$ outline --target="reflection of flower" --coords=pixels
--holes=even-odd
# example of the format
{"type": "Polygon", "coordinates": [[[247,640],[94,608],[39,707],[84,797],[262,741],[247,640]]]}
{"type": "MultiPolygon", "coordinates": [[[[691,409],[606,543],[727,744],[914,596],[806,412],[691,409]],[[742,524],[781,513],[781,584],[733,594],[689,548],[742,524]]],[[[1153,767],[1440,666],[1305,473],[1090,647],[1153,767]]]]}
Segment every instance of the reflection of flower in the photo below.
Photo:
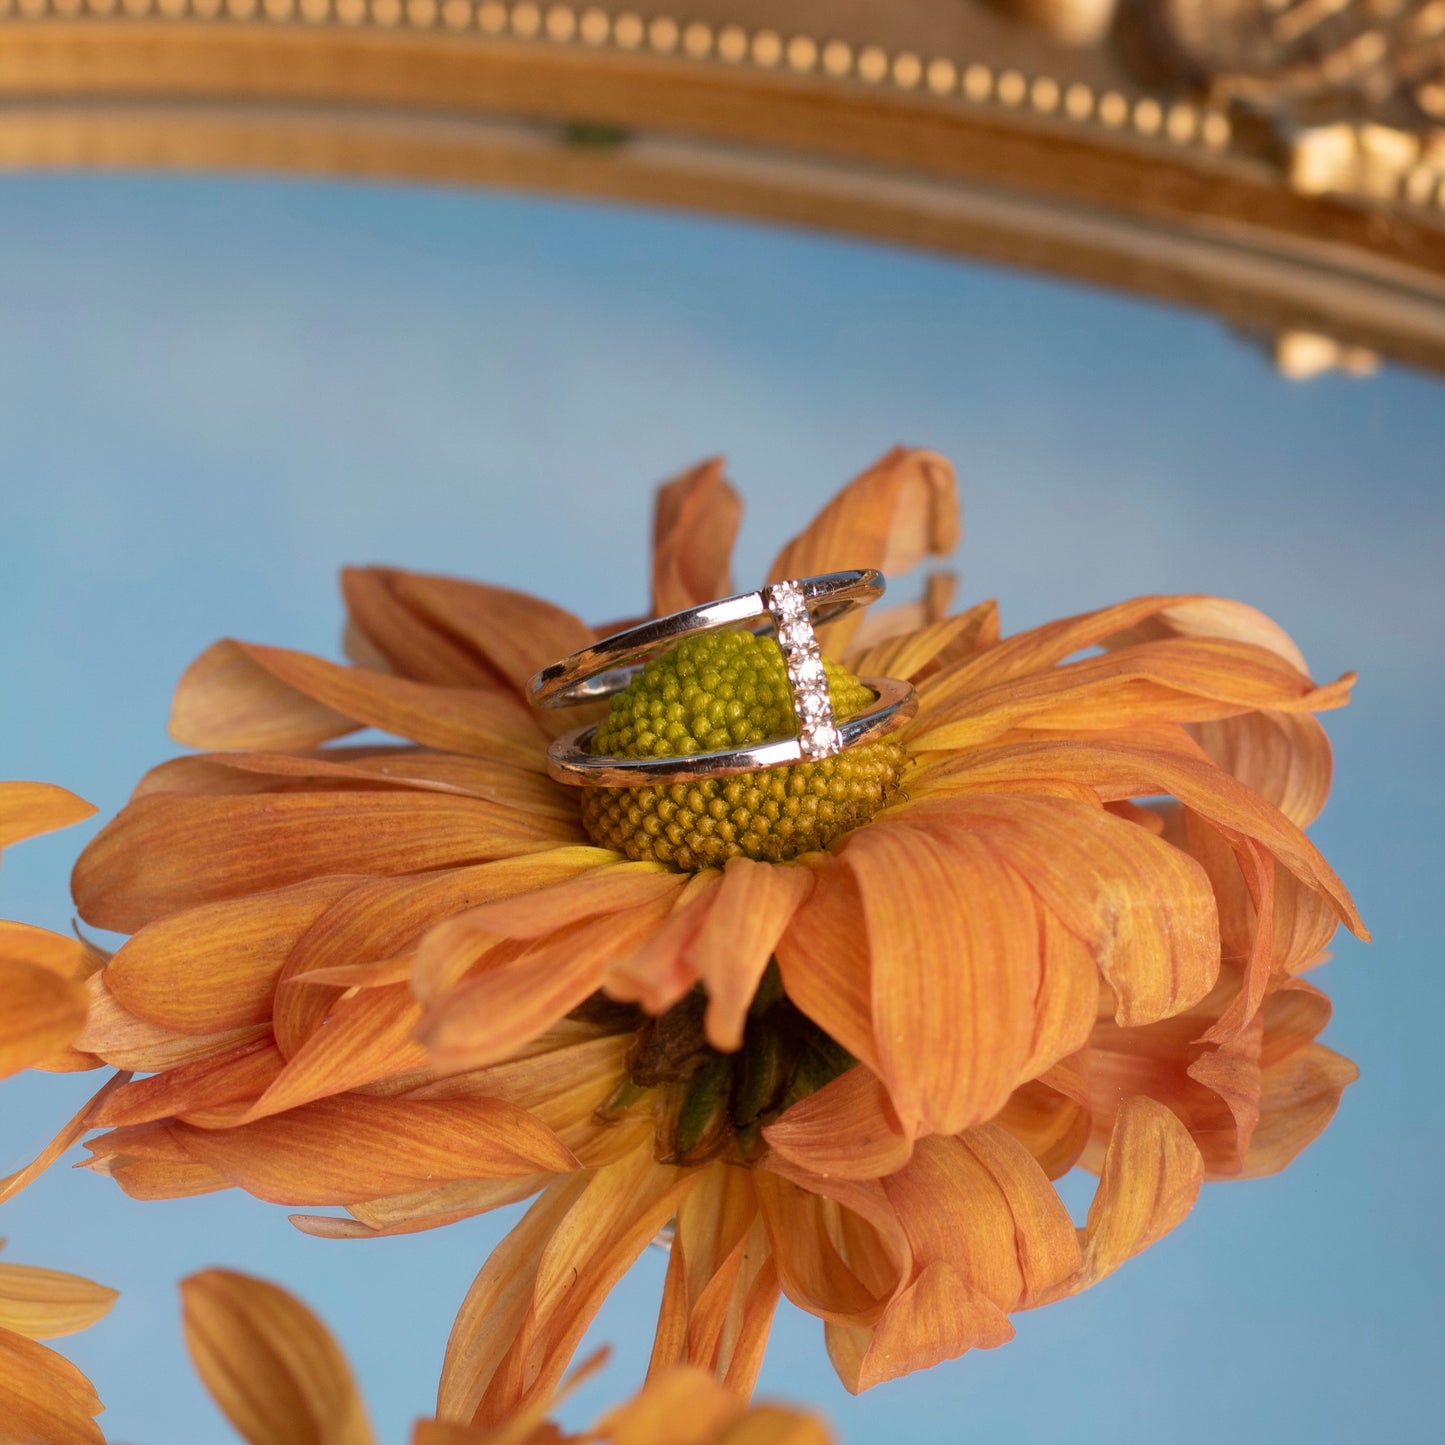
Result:
{"type": "MultiPolygon", "coordinates": [[[[187,1345],[203,1382],[237,1430],[252,1445],[292,1445],[312,1441],[335,1445],[370,1445],[374,1439],[361,1397],[344,1356],[326,1327],[294,1296],[267,1281],[227,1270],[209,1269],[182,1282],[183,1320],[187,1345]]],[[[680,1368],[656,1374],[639,1394],[580,1435],[566,1435],[544,1420],[551,1394],[491,1429],[470,1428],[437,1420],[418,1421],[412,1445],[582,1445],[616,1440],[631,1445],[828,1445],[829,1433],[816,1418],[777,1406],[748,1407],[701,1370],[680,1368]]],[[[601,1357],[578,1374],[595,1369],[601,1357]]]]}
{"type": "Polygon", "coordinates": [[[87,1378],[69,1361],[36,1341],[76,1333],[104,1317],[117,1297],[115,1291],[74,1275],[28,1265],[0,1263],[0,1442],[44,1441],[46,1445],[103,1445],[103,1436],[94,1419],[104,1408],[87,1378]]]}
{"type": "MultiPolygon", "coordinates": [[[[1322,949],[1338,917],[1362,931],[1345,889],[1301,832],[1329,791],[1329,748],[1311,711],[1344,703],[1349,680],[1316,688],[1288,637],[1252,608],[1198,596],[1139,599],[1000,640],[991,603],[949,618],[937,584],[922,604],[824,627],[823,642],[855,672],[909,677],[922,703],[898,749],[749,780],[582,803],[542,772],[550,719],[521,700],[527,676],[595,635],[572,615],[515,592],[371,569],[347,575],[354,668],[274,649],[221,642],[194,663],[176,696],[175,731],[186,740],[233,750],[164,763],[79,860],[75,895],[91,923],[136,932],[95,981],[83,1048],[149,1074],[100,1100],[94,1164],[143,1198],[237,1186],[278,1203],[345,1205],[354,1218],[302,1221],[330,1236],[421,1230],[544,1191],[479,1277],[456,1325],[442,1391],[448,1419],[491,1423],[553,1388],[597,1304],[657,1230],[677,1217],[655,1359],[699,1364],[750,1389],[780,1290],[825,1320],[834,1364],[855,1389],[1009,1337],[1008,1313],[1084,1288],[1186,1214],[1204,1173],[1257,1172],[1288,1157],[1321,1127],[1347,1079],[1310,1041],[1324,1016],[1294,972],[1322,949]],[[1102,1172],[1082,1245],[1049,1180],[1079,1161],[1102,1172]],[[319,747],[364,724],[411,739],[415,746],[319,747]],[[1292,1081],[1307,1074],[1318,1106],[1306,1122],[1292,1081]]],[[[929,453],[895,452],[852,484],[776,559],[773,577],[872,564],[894,574],[953,542],[957,511],[948,467],[929,453]]],[[[701,467],[661,492],[652,576],[655,612],[724,594],[737,504],[716,467],[701,467]]],[[[623,707],[680,706],[694,742],[732,723],[723,682],[748,712],[768,688],[759,645],[664,664],[623,707]]]]}

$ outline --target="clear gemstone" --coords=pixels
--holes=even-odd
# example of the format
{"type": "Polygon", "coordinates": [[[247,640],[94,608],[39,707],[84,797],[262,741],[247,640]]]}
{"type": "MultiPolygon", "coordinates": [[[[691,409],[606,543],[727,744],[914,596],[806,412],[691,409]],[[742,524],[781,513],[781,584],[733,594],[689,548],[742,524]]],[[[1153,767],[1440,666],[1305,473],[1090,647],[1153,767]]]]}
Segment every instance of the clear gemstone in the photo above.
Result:
{"type": "Polygon", "coordinates": [[[828,696],[825,692],[801,691],[795,695],[795,710],[801,720],[813,721],[826,719],[831,721],[831,704],[828,696]]]}
{"type": "Polygon", "coordinates": [[[816,641],[813,629],[806,617],[792,619],[785,619],[778,624],[776,629],[778,642],[785,652],[806,649],[816,641]]]}
{"type": "Polygon", "coordinates": [[[768,600],[769,610],[781,618],[807,618],[807,606],[804,594],[794,583],[785,582],[776,584],[770,588],[768,600]]]}
{"type": "Polygon", "coordinates": [[[837,729],[830,725],[823,725],[814,729],[801,740],[801,749],[806,755],[816,759],[834,755],[841,749],[841,738],[837,729]]]}

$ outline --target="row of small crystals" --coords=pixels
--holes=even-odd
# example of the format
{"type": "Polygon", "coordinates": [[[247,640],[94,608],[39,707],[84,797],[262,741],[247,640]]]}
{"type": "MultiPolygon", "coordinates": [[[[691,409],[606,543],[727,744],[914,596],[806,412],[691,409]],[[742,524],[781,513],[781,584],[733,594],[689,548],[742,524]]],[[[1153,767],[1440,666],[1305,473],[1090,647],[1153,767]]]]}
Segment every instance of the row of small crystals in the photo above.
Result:
{"type": "Polygon", "coordinates": [[[799,746],[804,758],[814,761],[834,756],[841,751],[841,736],[835,727],[826,674],[802,589],[793,581],[775,583],[768,589],[765,600],[774,621],[777,640],[782,651],[799,728],[799,746]]]}
{"type": "Polygon", "coordinates": [[[373,24],[386,28],[480,30],[483,34],[639,50],[740,64],[748,60],[763,69],[786,68],[800,75],[820,70],[833,79],[855,78],[872,85],[889,83],[903,90],[925,89],[939,97],[958,95],[977,103],[995,102],[1007,108],[1027,108],[1043,115],[1061,114],[1078,123],[1094,121],[1110,129],[1129,128],[1141,135],[1220,150],[1230,143],[1230,122],[1223,112],[1180,101],[1166,106],[1150,95],[1131,99],[1116,89],[1099,94],[1081,81],[1064,86],[1048,74],[1031,77],[1014,68],[997,71],[980,62],[961,66],[945,56],[927,59],[907,50],[892,55],[873,43],[855,48],[838,38],[821,42],[802,33],[787,38],[769,27],[750,32],[735,23],[716,28],[702,20],[683,23],[664,15],[647,19],[629,10],[614,17],[599,8],[496,0],[0,0],[0,18],[13,13],[28,18],[80,15],[251,20],[260,17],[273,22],[373,24]]]}

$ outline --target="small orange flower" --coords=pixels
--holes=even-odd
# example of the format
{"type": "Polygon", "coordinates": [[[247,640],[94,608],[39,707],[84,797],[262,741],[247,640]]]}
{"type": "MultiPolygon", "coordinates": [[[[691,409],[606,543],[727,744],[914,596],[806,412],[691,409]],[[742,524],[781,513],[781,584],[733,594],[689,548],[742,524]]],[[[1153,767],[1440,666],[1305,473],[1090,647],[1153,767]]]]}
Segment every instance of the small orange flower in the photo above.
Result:
{"type": "Polygon", "coordinates": [[[0,1263],[0,1442],[44,1441],[44,1445],[105,1445],[95,1418],[104,1409],[90,1382],[71,1362],[36,1341],[75,1333],[92,1325],[107,1314],[117,1296],[116,1291],[75,1275],[28,1265],[0,1263]]]}

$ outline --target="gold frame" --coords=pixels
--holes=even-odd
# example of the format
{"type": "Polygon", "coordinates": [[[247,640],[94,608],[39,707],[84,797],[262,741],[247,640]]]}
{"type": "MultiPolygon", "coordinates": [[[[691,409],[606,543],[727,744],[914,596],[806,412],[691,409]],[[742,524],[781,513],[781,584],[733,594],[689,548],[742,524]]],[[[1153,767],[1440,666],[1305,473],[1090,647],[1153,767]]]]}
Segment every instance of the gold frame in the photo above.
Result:
{"type": "Polygon", "coordinates": [[[1063,68],[1030,73],[977,60],[603,5],[504,3],[499,0],[0,0],[0,166],[14,169],[143,167],[309,174],[511,187],[655,204],[825,228],[1036,269],[1209,310],[1251,333],[1325,341],[1345,363],[1379,351],[1434,371],[1445,367],[1445,185],[1415,164],[1392,195],[1299,185],[1298,169],[1247,143],[1229,106],[1167,88],[1103,88],[1069,76],[1065,51],[1039,49],[1063,68]]]}

